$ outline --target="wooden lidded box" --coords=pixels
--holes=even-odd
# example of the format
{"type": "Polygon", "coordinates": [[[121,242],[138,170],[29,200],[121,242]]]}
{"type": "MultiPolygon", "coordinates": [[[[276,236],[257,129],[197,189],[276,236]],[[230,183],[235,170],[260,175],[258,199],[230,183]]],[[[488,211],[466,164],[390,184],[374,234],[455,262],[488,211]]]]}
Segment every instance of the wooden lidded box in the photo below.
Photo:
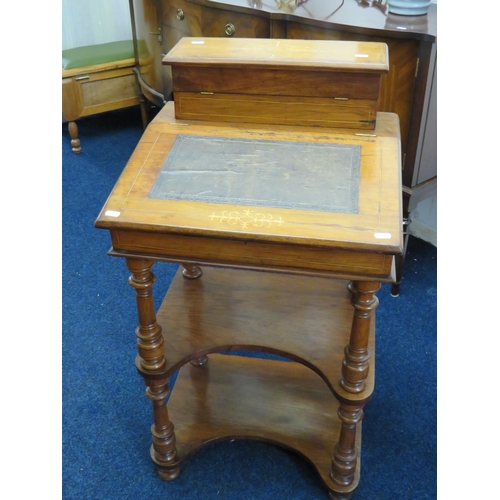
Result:
{"type": "Polygon", "coordinates": [[[164,58],[162,63],[172,67],[175,114],[177,119],[215,120],[219,121],[371,129],[375,128],[379,97],[381,75],[389,71],[388,46],[384,43],[346,41],[226,38],[193,38],[187,37],[180,40],[164,58]]]}

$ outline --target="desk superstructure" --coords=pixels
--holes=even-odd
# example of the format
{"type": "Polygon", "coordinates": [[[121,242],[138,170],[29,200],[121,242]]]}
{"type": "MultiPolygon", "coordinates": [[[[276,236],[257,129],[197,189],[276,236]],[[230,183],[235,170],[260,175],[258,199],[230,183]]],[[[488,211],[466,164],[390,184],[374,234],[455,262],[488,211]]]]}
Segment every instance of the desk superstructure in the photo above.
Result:
{"type": "MultiPolygon", "coordinates": [[[[371,129],[282,123],[286,114],[278,116],[278,123],[246,121],[237,112],[235,121],[217,120],[212,112],[200,119],[179,118],[179,103],[168,103],[149,125],[96,221],[96,227],[111,231],[112,255],[125,258],[131,274],[128,282],[136,290],[139,324],[136,330],[138,350],[137,369],[144,378],[154,410],[152,457],[162,479],[176,479],[183,461],[198,448],[217,439],[252,438],[275,443],[297,451],[314,465],[333,499],[349,498],[359,482],[362,412],[374,388],[375,311],[380,283],[394,281],[394,258],[402,253],[401,214],[400,141],[397,115],[378,112],[371,129]],[[154,261],[182,263],[158,312],[153,305],[154,261]],[[243,349],[278,355],[287,360],[227,355],[243,349]],[[168,377],[181,369],[167,407],[168,377]]],[[[359,57],[353,68],[346,54],[369,54],[368,48],[331,41],[329,45],[330,63],[323,61],[323,69],[338,86],[345,74],[357,78],[364,70],[359,57]],[[334,54],[344,54],[341,65],[334,54]]],[[[226,65],[246,66],[222,57],[209,61],[210,47],[205,46],[205,59],[197,61],[196,70],[227,74],[226,65]]],[[[250,40],[246,54],[253,55],[252,72],[267,71],[261,60],[273,57],[272,47],[262,52],[255,40],[250,40]]],[[[299,41],[287,41],[290,45],[279,50],[307,50],[299,41]]],[[[382,55],[386,47],[373,43],[374,54],[382,55]]],[[[177,63],[182,47],[165,61],[177,63]]],[[[369,78],[385,68],[372,69],[366,61],[369,78]]],[[[308,74],[305,60],[296,81],[308,74]]],[[[213,39],[188,39],[182,43],[208,42],[213,39]]],[[[309,54],[325,54],[309,45],[309,54]]],[[[232,94],[234,102],[240,100],[240,89],[232,94]]],[[[294,121],[301,114],[290,109],[294,121]]],[[[226,87],[224,100],[232,101],[226,87]]],[[[270,102],[277,96],[262,96],[270,102]]],[[[311,67],[318,64],[311,56],[311,67]]],[[[307,107],[315,103],[306,98],[307,107]]]]}

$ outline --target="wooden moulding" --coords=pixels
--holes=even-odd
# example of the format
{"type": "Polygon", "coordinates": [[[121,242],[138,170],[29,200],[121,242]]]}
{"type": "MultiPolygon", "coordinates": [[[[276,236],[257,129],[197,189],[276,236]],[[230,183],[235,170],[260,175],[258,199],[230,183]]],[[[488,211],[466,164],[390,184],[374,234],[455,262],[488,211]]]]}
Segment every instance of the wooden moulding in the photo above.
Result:
{"type": "Polygon", "coordinates": [[[163,58],[163,63],[172,66],[175,113],[176,119],[189,119],[294,125],[304,125],[366,129],[374,129],[378,107],[381,75],[388,72],[388,61],[387,46],[382,43],[311,40],[302,40],[190,38],[184,38],[163,58]]]}
{"type": "Polygon", "coordinates": [[[124,256],[147,255],[156,260],[166,260],[172,262],[190,262],[208,265],[222,265],[237,268],[252,268],[280,272],[289,272],[299,274],[324,275],[348,279],[366,278],[370,277],[382,281],[392,281],[394,256],[388,254],[348,251],[341,249],[301,246],[292,247],[285,244],[267,242],[239,241],[231,239],[211,238],[202,238],[194,236],[174,235],[151,233],[142,233],[135,231],[112,231],[114,253],[124,256]]]}
{"type": "Polygon", "coordinates": [[[375,367],[374,360],[375,332],[375,321],[371,321],[369,347],[371,353],[370,366],[365,390],[357,394],[345,391],[340,384],[344,348],[348,344],[354,309],[350,302],[351,294],[345,281],[311,277],[280,275],[250,271],[219,269],[204,267],[203,273],[198,279],[190,280],[183,278],[181,269],[177,273],[157,314],[157,322],[161,326],[165,345],[166,366],[161,370],[153,373],[142,370],[138,359],[137,367],[142,375],[159,378],[170,375],[190,361],[211,353],[246,350],[257,351],[282,356],[305,365],[318,374],[326,382],[326,386],[342,403],[366,402],[373,392],[375,367]]]}
{"type": "Polygon", "coordinates": [[[177,467],[197,449],[212,442],[243,438],[259,440],[279,445],[296,452],[307,459],[315,467],[328,490],[347,494],[358,486],[360,474],[361,422],[357,426],[356,447],[358,451],[356,470],[353,482],[347,486],[340,486],[334,483],[330,477],[333,450],[339,436],[341,423],[337,415],[339,403],[334,400],[322,380],[311,371],[297,363],[216,354],[210,356],[206,364],[197,367],[187,364],[180,372],[168,404],[170,418],[175,427],[178,460],[173,467],[177,467]]]}

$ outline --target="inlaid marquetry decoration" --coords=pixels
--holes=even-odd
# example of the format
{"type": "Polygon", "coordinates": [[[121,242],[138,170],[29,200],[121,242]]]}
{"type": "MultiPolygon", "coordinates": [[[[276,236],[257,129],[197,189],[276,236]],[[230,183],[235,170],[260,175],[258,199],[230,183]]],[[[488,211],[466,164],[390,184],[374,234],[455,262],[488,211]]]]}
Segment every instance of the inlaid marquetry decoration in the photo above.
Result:
{"type": "Polygon", "coordinates": [[[282,217],[274,218],[271,214],[257,213],[254,212],[250,209],[246,209],[242,212],[236,211],[224,211],[221,213],[214,213],[208,217],[212,220],[217,220],[222,223],[226,223],[232,225],[240,225],[241,229],[247,229],[249,226],[269,228],[274,224],[281,226],[283,222],[282,217]]]}

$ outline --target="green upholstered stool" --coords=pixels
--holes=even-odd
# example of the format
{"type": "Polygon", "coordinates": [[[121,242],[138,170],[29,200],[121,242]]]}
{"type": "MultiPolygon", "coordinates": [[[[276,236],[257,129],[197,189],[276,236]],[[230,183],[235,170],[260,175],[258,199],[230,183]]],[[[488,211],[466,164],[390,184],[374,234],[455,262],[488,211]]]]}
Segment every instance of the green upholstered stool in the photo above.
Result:
{"type": "Polygon", "coordinates": [[[62,109],[64,118],[68,121],[68,126],[71,139],[72,148],[75,153],[80,153],[81,149],[76,120],[81,117],[141,104],[141,94],[136,75],[133,70],[135,64],[133,44],[132,39],[62,50],[62,109]]]}
{"type": "Polygon", "coordinates": [[[95,45],[78,47],[64,50],[62,52],[62,68],[67,70],[72,69],[79,68],[117,61],[120,61],[134,58],[133,40],[118,41],[95,45]]]}

